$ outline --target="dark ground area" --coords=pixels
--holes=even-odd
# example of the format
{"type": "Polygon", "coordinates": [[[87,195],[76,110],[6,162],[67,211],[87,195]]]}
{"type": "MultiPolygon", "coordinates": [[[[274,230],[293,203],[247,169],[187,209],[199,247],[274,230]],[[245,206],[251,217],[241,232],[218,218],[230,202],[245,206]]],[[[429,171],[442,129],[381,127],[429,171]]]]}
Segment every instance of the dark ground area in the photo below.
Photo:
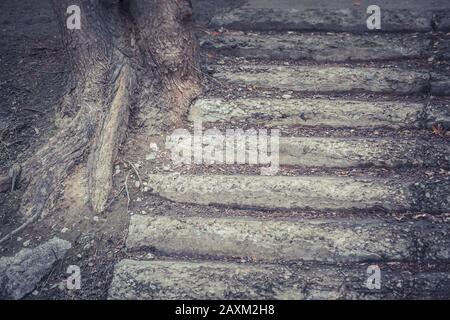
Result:
{"type": "MultiPolygon", "coordinates": [[[[0,3],[0,59],[1,63],[0,80],[0,172],[4,173],[15,162],[19,163],[31,155],[56,129],[54,121],[55,112],[64,89],[64,85],[68,72],[64,69],[67,59],[63,49],[60,36],[49,1],[16,1],[4,1],[0,3]]],[[[1,207],[0,212],[1,226],[8,224],[20,191],[9,194],[0,194],[1,207]]]]}
{"type": "MultiPolygon", "coordinates": [[[[0,2],[0,173],[6,173],[12,164],[21,162],[31,155],[54,134],[58,127],[64,126],[64,121],[57,116],[62,97],[66,92],[66,84],[71,71],[67,54],[64,49],[60,30],[55,18],[55,13],[50,0],[13,0],[0,2]]],[[[51,215],[22,232],[0,247],[0,256],[9,256],[26,247],[34,247],[55,236],[70,241],[73,247],[66,255],[63,261],[59,261],[51,272],[28,298],[33,299],[81,299],[106,298],[106,293],[112,274],[114,264],[121,254],[126,229],[128,225],[127,216],[111,214],[100,217],[94,216],[91,212],[83,211],[83,206],[76,207],[77,202],[83,202],[82,187],[70,182],[66,185],[66,201],[51,215]],[[82,271],[83,290],[69,291],[65,288],[66,270],[69,265],[79,265],[82,271]],[[78,196],[71,198],[70,190],[78,196]],[[73,205],[78,209],[72,210],[67,207],[73,205]]],[[[20,188],[14,192],[0,193],[0,237],[4,236],[22,222],[17,213],[22,191],[20,188]]],[[[114,212],[126,212],[126,210],[117,210],[114,212]]]]}

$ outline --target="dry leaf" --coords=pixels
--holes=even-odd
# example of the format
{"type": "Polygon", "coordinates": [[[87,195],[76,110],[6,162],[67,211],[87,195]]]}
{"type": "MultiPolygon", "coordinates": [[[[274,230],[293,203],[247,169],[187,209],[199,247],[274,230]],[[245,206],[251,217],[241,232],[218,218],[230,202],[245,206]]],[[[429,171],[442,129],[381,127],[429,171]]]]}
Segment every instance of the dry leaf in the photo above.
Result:
{"type": "Polygon", "coordinates": [[[434,134],[441,136],[445,136],[446,131],[442,126],[441,124],[435,124],[432,126],[432,130],[434,134]]]}
{"type": "Polygon", "coordinates": [[[221,32],[215,31],[211,31],[207,33],[211,36],[217,37],[215,36],[220,36],[221,34],[221,32]]]}

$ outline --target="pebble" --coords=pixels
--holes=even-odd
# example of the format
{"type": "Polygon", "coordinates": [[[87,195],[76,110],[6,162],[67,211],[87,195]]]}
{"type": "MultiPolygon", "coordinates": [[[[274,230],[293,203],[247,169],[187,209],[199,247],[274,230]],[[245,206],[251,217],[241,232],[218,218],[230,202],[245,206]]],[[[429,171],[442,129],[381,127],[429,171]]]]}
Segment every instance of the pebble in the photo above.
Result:
{"type": "Polygon", "coordinates": [[[60,281],[62,282],[58,283],[58,289],[62,291],[66,289],[66,282],[64,281],[60,281]]]}
{"type": "Polygon", "coordinates": [[[156,158],[156,154],[152,152],[146,155],[146,159],[147,161],[154,160],[156,158]]]}

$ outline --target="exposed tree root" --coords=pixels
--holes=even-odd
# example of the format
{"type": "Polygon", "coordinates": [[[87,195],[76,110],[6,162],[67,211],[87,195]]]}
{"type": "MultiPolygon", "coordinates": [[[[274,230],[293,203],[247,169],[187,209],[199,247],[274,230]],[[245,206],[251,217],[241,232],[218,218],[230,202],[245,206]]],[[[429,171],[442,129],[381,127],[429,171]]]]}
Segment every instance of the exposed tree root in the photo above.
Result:
{"type": "Polygon", "coordinates": [[[112,174],[113,166],[117,153],[118,149],[124,138],[128,123],[130,99],[130,92],[134,82],[134,77],[128,65],[124,65],[117,79],[117,86],[114,97],[103,124],[99,129],[98,137],[91,151],[88,164],[89,172],[89,183],[90,201],[95,212],[103,212],[106,208],[110,191],[112,187],[112,174]]]}
{"type": "Polygon", "coordinates": [[[201,92],[197,48],[191,21],[192,11],[187,0],[78,0],[82,14],[82,30],[69,31],[65,27],[65,9],[72,4],[70,0],[55,0],[54,5],[59,15],[73,72],[73,81],[68,85],[74,88],[66,99],[62,109],[70,110],[74,117],[30,159],[21,164],[21,173],[12,177],[0,175],[0,192],[7,192],[17,184],[24,192],[19,210],[25,221],[22,225],[0,240],[0,244],[41,217],[51,205],[62,185],[73,167],[87,159],[89,196],[89,201],[94,211],[101,212],[107,208],[109,196],[112,186],[112,171],[119,147],[125,138],[132,102],[132,95],[139,77],[154,77],[156,70],[162,87],[162,98],[168,102],[170,125],[178,123],[186,113],[191,101],[201,92]]]}

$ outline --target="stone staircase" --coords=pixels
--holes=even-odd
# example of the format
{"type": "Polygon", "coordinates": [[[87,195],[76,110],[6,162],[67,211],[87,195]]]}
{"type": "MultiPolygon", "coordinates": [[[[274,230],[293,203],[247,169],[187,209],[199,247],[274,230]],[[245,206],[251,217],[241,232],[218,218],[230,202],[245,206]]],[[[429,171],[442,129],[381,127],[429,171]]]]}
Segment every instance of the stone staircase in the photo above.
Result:
{"type": "Polygon", "coordinates": [[[130,256],[117,264],[109,293],[110,299],[369,299],[450,298],[450,145],[444,132],[450,125],[450,108],[445,96],[449,94],[448,57],[448,40],[442,31],[448,31],[450,14],[438,6],[446,3],[437,1],[429,8],[414,7],[401,9],[402,1],[386,10],[382,32],[367,32],[365,8],[338,6],[339,11],[327,2],[319,9],[311,2],[310,7],[287,0],[255,0],[222,2],[194,0],[194,10],[198,11],[199,37],[209,91],[192,104],[186,125],[201,121],[206,128],[223,128],[244,127],[280,129],[279,154],[280,173],[271,177],[243,170],[244,165],[219,174],[204,168],[190,174],[152,172],[145,179],[149,190],[166,201],[183,205],[181,211],[195,207],[220,210],[219,216],[168,212],[157,214],[132,216],[126,245],[130,256]],[[381,289],[369,289],[367,269],[372,264],[381,269],[381,289]],[[236,208],[244,214],[232,214],[236,208]]]}

